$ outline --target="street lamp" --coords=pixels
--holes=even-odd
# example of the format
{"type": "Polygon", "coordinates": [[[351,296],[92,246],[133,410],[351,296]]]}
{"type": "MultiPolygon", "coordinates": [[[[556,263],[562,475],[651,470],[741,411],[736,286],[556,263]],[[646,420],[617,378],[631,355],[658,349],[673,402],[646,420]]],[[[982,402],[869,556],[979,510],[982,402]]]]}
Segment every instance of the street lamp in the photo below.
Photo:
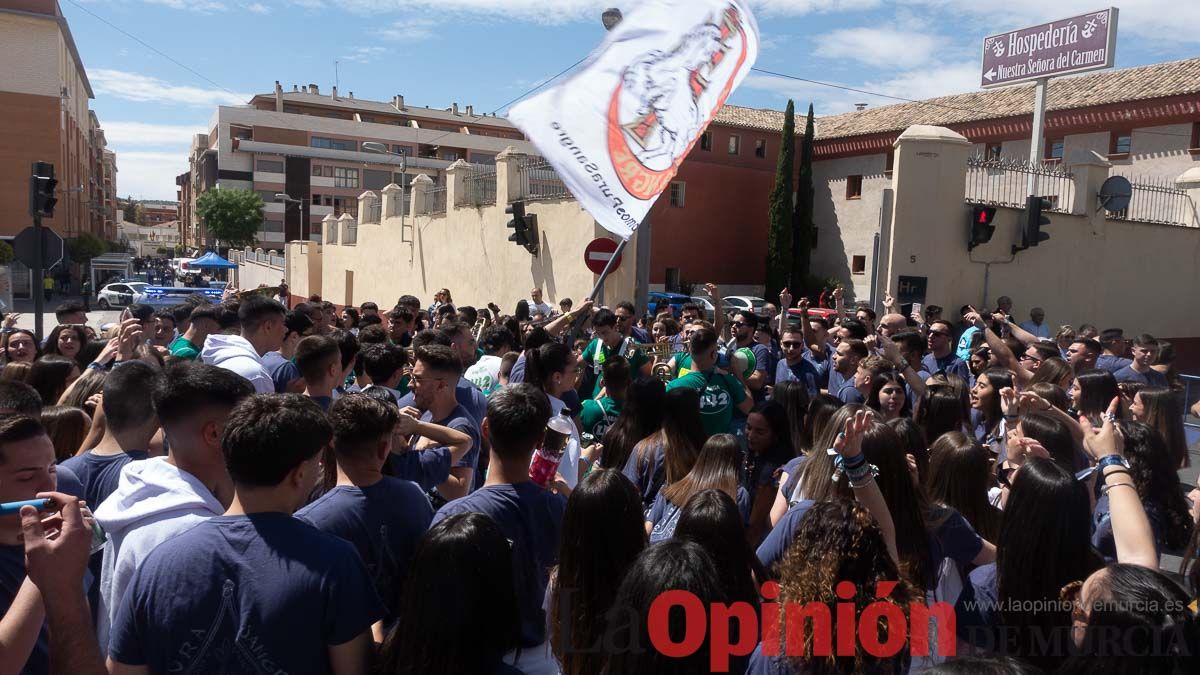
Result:
{"type": "MultiPolygon", "coordinates": [[[[289,204],[296,204],[300,215],[301,239],[307,241],[309,237],[306,231],[310,229],[303,207],[304,198],[296,199],[285,193],[276,193],[274,196],[274,201],[283,203],[285,206],[285,224],[286,222],[286,209],[289,204]]],[[[284,236],[286,241],[286,223],[284,236]]]]}
{"type": "MultiPolygon", "coordinates": [[[[383,143],[370,141],[366,141],[361,144],[362,151],[369,153],[400,157],[401,161],[399,166],[401,175],[401,202],[403,205],[404,193],[404,184],[407,180],[407,155],[404,153],[397,153],[389,150],[387,145],[383,143]]],[[[402,205],[400,212],[401,222],[403,228],[404,209],[402,205]]]]}
{"type": "Polygon", "coordinates": [[[623,14],[619,8],[612,7],[605,9],[602,13],[602,22],[605,29],[610,31],[618,25],[623,20],[623,14]]]}

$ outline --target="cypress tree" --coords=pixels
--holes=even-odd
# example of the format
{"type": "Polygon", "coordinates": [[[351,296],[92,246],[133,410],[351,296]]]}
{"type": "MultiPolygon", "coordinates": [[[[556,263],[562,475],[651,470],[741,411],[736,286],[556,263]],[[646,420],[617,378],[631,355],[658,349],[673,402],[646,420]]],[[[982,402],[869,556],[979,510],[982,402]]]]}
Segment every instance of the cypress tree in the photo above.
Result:
{"type": "Polygon", "coordinates": [[[793,250],[790,275],[792,293],[798,297],[801,292],[809,292],[813,290],[806,287],[806,282],[811,272],[811,264],[810,260],[815,229],[813,212],[814,196],[812,163],[813,155],[814,121],[813,107],[811,103],[808,109],[804,135],[802,139],[797,194],[792,220],[793,234],[792,238],[793,250]]]}
{"type": "Polygon", "coordinates": [[[769,199],[769,225],[767,246],[765,298],[777,298],[781,290],[787,286],[793,265],[792,218],[792,206],[795,143],[794,104],[790,99],[786,108],[777,165],[776,181],[769,199]]]}

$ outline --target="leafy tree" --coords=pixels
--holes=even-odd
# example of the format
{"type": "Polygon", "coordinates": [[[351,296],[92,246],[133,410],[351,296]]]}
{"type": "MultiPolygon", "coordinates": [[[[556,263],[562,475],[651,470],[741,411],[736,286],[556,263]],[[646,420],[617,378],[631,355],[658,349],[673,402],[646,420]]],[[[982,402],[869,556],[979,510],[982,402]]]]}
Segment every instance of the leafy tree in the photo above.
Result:
{"type": "Polygon", "coordinates": [[[767,253],[766,288],[765,294],[767,298],[775,298],[788,283],[792,268],[793,247],[792,242],[792,204],[795,142],[794,121],[794,102],[789,100],[786,108],[779,152],[775,184],[769,199],[769,223],[767,253]]]}
{"type": "Polygon", "coordinates": [[[137,202],[134,209],[134,218],[132,222],[139,226],[145,226],[147,223],[147,218],[144,204],[141,202],[137,202]]]}
{"type": "Polygon", "coordinates": [[[197,215],[205,224],[210,237],[217,239],[222,245],[234,248],[241,248],[255,243],[255,235],[263,224],[263,201],[258,193],[250,190],[230,189],[211,189],[204,193],[197,202],[197,215]]]}
{"type": "Polygon", "coordinates": [[[793,235],[792,240],[793,252],[791,262],[791,281],[794,292],[798,289],[807,294],[819,289],[812,289],[808,282],[810,276],[812,244],[814,236],[814,195],[812,162],[813,158],[814,116],[813,107],[811,103],[808,110],[801,151],[797,192],[792,220],[793,235]]]}
{"type": "Polygon", "coordinates": [[[93,258],[108,252],[108,246],[106,242],[93,234],[88,232],[81,232],[78,237],[68,240],[67,244],[71,260],[77,263],[85,264],[93,258]]]}
{"type": "Polygon", "coordinates": [[[15,255],[13,248],[7,241],[0,240],[0,264],[7,265],[12,261],[15,255]]]}

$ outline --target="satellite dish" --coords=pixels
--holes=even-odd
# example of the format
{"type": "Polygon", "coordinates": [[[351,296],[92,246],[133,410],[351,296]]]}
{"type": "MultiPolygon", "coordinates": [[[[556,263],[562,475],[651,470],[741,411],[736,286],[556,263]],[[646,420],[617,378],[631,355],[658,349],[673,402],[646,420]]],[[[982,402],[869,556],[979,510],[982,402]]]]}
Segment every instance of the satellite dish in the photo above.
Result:
{"type": "Polygon", "coordinates": [[[1097,196],[1100,206],[1110,213],[1124,211],[1129,207],[1132,194],[1132,186],[1129,180],[1122,176],[1109,176],[1101,186],[1097,196]]]}

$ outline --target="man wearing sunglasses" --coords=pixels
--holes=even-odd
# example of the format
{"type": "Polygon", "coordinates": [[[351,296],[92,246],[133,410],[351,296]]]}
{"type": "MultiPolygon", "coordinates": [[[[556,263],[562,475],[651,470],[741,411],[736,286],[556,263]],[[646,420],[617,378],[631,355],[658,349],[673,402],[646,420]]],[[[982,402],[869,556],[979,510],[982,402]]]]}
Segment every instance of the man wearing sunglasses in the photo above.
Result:
{"type": "Polygon", "coordinates": [[[759,322],[758,318],[753,312],[745,311],[738,311],[734,316],[730,324],[733,337],[727,345],[727,349],[730,353],[742,348],[749,348],[755,356],[756,364],[754,372],[745,377],[745,383],[750,390],[756,403],[766,399],[766,393],[765,386],[771,383],[768,377],[767,365],[770,359],[770,351],[768,347],[755,341],[754,337],[759,322]]]}
{"type": "Polygon", "coordinates": [[[952,325],[944,320],[938,320],[930,323],[927,343],[930,353],[925,356],[922,362],[922,368],[929,373],[945,372],[957,375],[965,381],[970,381],[970,374],[967,364],[954,351],[954,333],[952,325]]]}
{"type": "Polygon", "coordinates": [[[820,375],[816,367],[806,356],[806,352],[803,333],[798,329],[788,329],[781,338],[781,346],[783,351],[784,359],[779,362],[776,368],[775,380],[776,384],[787,381],[798,381],[804,383],[810,396],[815,396],[819,391],[818,382],[820,375]]]}

